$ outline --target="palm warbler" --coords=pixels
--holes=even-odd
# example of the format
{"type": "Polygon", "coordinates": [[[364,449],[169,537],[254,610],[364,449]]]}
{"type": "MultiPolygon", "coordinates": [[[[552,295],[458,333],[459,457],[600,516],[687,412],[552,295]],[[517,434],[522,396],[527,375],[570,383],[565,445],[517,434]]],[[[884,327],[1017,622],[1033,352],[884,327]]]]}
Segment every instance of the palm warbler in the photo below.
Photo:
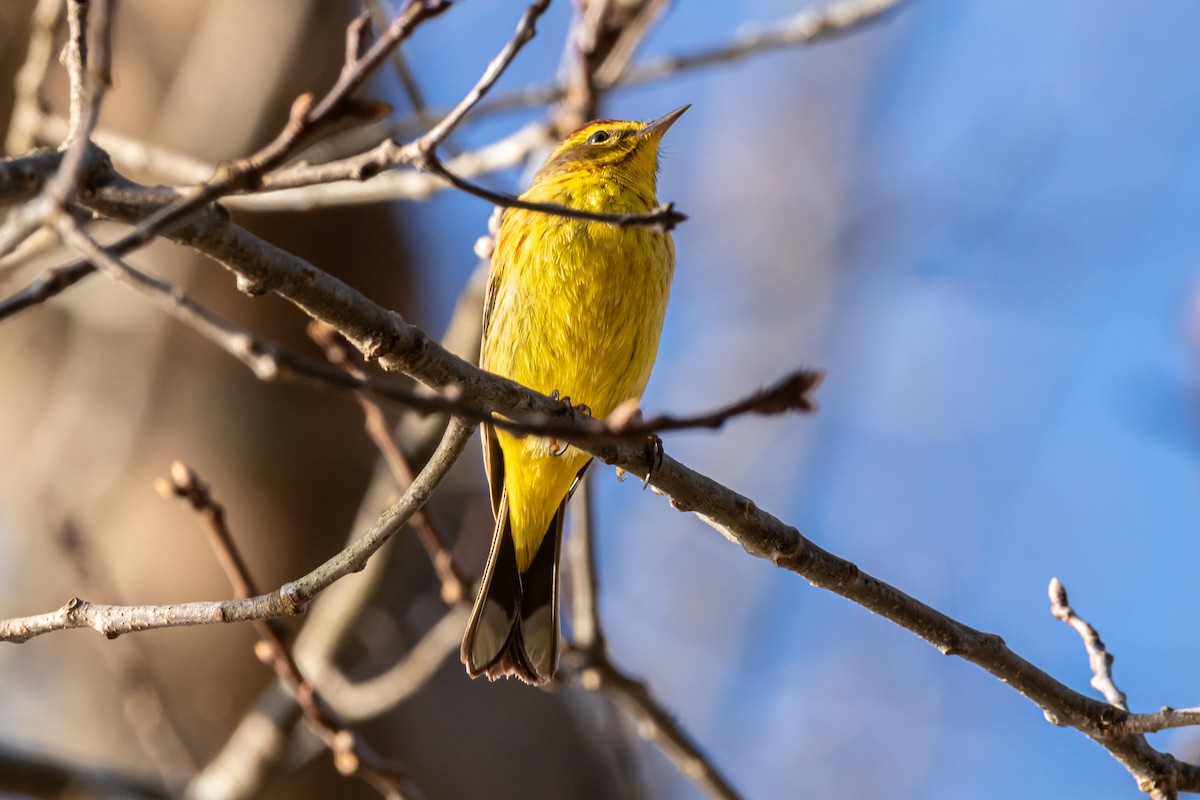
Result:
{"type": "MultiPolygon", "coordinates": [[[[657,228],[578,220],[510,207],[505,214],[496,238],[485,303],[480,366],[545,394],[557,394],[603,418],[626,400],[641,398],[656,356],[674,268],[674,248],[670,234],[657,228]]],[[[560,448],[547,438],[519,438],[484,424],[484,452],[496,525],[484,576],[462,643],[461,657],[470,675],[513,676],[534,685],[547,683],[556,671],[558,638],[557,572],[566,502],[592,457],[574,447],[560,448]]],[[[646,213],[655,210],[659,142],[688,105],[649,123],[608,120],[593,121],[568,137],[552,152],[521,199],[607,213],[646,213]]]]}

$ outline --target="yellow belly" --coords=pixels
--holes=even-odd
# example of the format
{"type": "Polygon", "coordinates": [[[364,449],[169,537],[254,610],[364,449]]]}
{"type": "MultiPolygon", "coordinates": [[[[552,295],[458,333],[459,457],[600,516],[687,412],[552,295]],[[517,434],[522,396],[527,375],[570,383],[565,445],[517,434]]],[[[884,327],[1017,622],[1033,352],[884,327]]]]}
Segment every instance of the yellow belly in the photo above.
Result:
{"type": "MultiPolygon", "coordinates": [[[[605,417],[621,402],[642,396],[655,360],[673,271],[674,253],[669,234],[647,227],[625,228],[553,217],[531,226],[529,212],[510,209],[501,228],[494,257],[492,294],[480,365],[547,395],[555,391],[575,405],[587,405],[596,417],[605,417]]],[[[509,512],[520,570],[525,570],[577,473],[591,457],[573,448],[556,457],[548,440],[532,437],[519,439],[500,431],[497,437],[503,453],[509,512]]]]}

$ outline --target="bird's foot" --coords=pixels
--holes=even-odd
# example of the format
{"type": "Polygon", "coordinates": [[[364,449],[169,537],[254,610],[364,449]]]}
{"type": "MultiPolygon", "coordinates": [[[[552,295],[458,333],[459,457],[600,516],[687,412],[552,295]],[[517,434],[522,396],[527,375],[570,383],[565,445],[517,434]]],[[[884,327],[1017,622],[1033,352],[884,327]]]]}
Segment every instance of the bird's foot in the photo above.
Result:
{"type": "MultiPolygon", "coordinates": [[[[564,396],[560,394],[559,390],[555,389],[549,395],[551,399],[559,402],[562,406],[561,414],[566,415],[573,413],[579,413],[587,417],[593,417],[590,407],[585,404],[573,404],[569,396],[564,396]]],[[[563,456],[570,444],[553,437],[550,441],[551,456],[563,456]]]]}

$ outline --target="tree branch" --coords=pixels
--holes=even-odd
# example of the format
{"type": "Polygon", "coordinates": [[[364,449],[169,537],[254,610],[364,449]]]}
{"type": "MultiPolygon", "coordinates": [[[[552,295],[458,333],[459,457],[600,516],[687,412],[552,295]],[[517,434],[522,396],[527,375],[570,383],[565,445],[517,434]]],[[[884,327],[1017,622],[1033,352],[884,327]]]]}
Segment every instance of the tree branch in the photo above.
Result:
{"type": "Polygon", "coordinates": [[[645,682],[635,680],[614,664],[609,655],[599,612],[598,589],[592,532],[593,524],[588,478],[585,474],[572,501],[572,529],[567,551],[573,584],[572,603],[572,626],[575,639],[568,645],[564,663],[570,676],[587,691],[601,693],[613,703],[624,708],[636,721],[639,735],[657,745],[680,771],[709,796],[723,800],[737,800],[741,796],[673,717],[656,699],[645,682]]]}
{"type": "Polygon", "coordinates": [[[308,603],[335,581],[364,567],[368,559],[406,524],[412,513],[421,507],[453,464],[473,432],[474,427],[454,420],[448,428],[437,451],[399,500],[383,513],[364,535],[311,572],[268,593],[244,599],[159,605],[122,606],[95,604],[75,597],[55,612],[0,621],[0,641],[20,643],[49,632],[72,628],[90,628],[109,638],[136,631],[205,624],[255,621],[303,613],[308,603]]]}
{"type": "MultiPolygon", "coordinates": [[[[379,756],[356,731],[351,730],[326,704],[316,688],[303,676],[286,643],[284,630],[271,620],[262,620],[255,624],[261,638],[255,651],[291,690],[309,726],[331,752],[336,768],[344,775],[358,775],[379,790],[385,798],[399,800],[416,795],[416,791],[402,771],[379,756]]],[[[170,480],[159,480],[158,487],[161,494],[181,498],[201,517],[211,545],[237,596],[243,598],[259,594],[246,563],[235,543],[222,506],[213,497],[208,487],[193,470],[180,462],[174,462],[170,472],[170,480]]]]}
{"type": "MultiPolygon", "coordinates": [[[[730,43],[673,56],[668,56],[630,67],[602,88],[609,89],[632,87],[654,82],[691,70],[735,62],[751,57],[790,48],[811,45],[847,34],[886,18],[888,14],[900,7],[907,0],[840,0],[822,10],[807,9],[769,26],[764,30],[739,37],[730,43]]],[[[569,85],[558,83],[552,85],[524,89],[481,104],[474,115],[480,117],[521,108],[547,105],[564,100],[569,90],[569,85]]],[[[422,118],[401,121],[393,128],[393,135],[403,136],[419,126],[422,118]]]]}

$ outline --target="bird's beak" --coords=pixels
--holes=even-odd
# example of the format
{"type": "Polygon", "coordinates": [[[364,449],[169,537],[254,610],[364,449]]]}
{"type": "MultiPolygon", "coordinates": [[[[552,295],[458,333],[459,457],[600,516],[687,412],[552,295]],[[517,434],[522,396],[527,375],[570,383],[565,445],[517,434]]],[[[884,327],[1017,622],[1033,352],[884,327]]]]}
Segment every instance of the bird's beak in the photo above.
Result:
{"type": "Polygon", "coordinates": [[[660,138],[682,114],[690,108],[690,104],[687,104],[645,125],[639,132],[639,137],[647,137],[660,138]]]}

